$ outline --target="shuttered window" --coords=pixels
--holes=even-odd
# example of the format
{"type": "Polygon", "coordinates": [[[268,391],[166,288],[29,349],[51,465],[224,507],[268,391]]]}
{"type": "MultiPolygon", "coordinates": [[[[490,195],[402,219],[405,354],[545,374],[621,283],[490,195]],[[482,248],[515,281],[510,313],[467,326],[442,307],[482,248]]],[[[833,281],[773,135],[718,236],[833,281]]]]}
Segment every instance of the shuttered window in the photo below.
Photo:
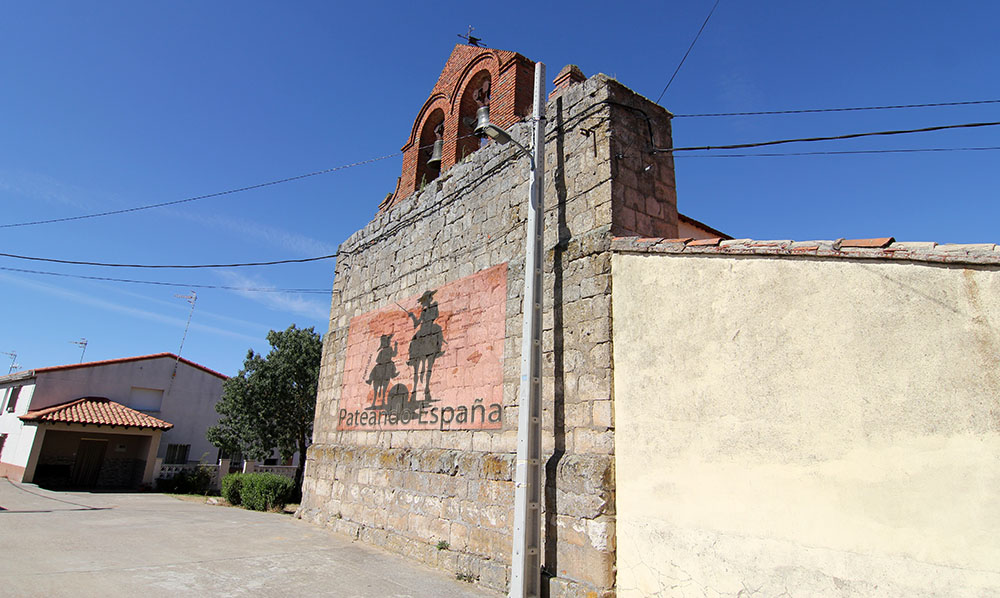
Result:
{"type": "Polygon", "coordinates": [[[11,413],[15,412],[16,407],[21,387],[22,386],[17,386],[10,389],[6,412],[11,413]]]}
{"type": "Polygon", "coordinates": [[[168,444],[164,464],[186,464],[188,460],[188,456],[190,445],[186,444],[168,444]]]}

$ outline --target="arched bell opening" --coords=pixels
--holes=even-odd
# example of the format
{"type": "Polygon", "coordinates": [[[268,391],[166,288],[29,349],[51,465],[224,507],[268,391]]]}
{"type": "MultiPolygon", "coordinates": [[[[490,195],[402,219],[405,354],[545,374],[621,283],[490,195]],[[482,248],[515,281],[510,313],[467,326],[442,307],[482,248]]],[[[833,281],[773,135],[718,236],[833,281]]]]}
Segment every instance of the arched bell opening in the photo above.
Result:
{"type": "Polygon", "coordinates": [[[441,160],[443,153],[444,121],[444,113],[442,109],[438,108],[433,110],[424,122],[420,133],[415,186],[415,190],[419,190],[428,183],[439,177],[441,172],[441,160]]]}
{"type": "Polygon", "coordinates": [[[483,70],[473,75],[465,89],[460,102],[460,115],[458,127],[458,139],[456,145],[456,162],[461,160],[478,149],[487,142],[487,138],[474,136],[477,120],[486,116],[489,110],[492,83],[489,71],[483,70]]]}

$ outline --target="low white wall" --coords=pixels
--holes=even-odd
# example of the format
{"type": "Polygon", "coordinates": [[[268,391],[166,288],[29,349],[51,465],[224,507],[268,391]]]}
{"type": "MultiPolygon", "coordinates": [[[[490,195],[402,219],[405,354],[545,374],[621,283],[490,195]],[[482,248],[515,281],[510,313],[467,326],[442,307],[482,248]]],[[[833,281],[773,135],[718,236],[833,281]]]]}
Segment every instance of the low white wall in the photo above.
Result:
{"type": "Polygon", "coordinates": [[[625,254],[613,259],[614,373],[618,523],[618,596],[1000,596],[1000,276],[995,268],[968,269],[927,264],[797,258],[723,257],[625,254]]]}
{"type": "Polygon", "coordinates": [[[27,412],[33,396],[35,385],[32,379],[7,383],[0,387],[0,434],[7,434],[3,450],[0,454],[0,462],[18,468],[24,468],[27,463],[35,433],[34,428],[30,427],[26,428],[18,418],[27,412]],[[20,386],[17,404],[14,412],[7,413],[7,400],[11,388],[20,386]]]}

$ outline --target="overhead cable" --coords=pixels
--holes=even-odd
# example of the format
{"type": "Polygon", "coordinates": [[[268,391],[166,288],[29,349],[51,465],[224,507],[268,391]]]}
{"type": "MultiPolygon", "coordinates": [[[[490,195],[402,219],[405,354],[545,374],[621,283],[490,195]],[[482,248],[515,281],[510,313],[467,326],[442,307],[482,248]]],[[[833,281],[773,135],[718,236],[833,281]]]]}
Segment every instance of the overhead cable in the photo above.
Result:
{"type": "Polygon", "coordinates": [[[867,150],[823,151],[769,153],[711,154],[684,154],[676,157],[683,158],[725,158],[758,157],[804,156],[819,155],[835,155],[868,154],[909,153],[934,152],[973,151],[991,151],[1000,150],[1000,146],[989,146],[985,147],[932,148],[883,149],[867,150]]]}
{"type": "MultiPolygon", "coordinates": [[[[17,223],[0,224],[0,228],[8,228],[38,225],[80,220],[135,212],[185,203],[247,191],[294,181],[368,164],[403,155],[405,153],[401,151],[382,156],[309,173],[229,190],[184,199],[92,214],[17,223]]],[[[433,143],[425,146],[419,146],[416,150],[423,150],[433,147],[433,143]]],[[[474,134],[457,137],[460,140],[477,136],[474,134]]]]}
{"type": "MultiPolygon", "coordinates": [[[[307,258],[223,264],[173,265],[161,265],[110,263],[35,257],[0,252],[0,257],[63,264],[108,267],[175,269],[230,268],[274,265],[292,263],[302,263],[337,258],[345,253],[338,250],[337,253],[307,258]]],[[[929,127],[920,129],[858,133],[827,137],[804,138],[731,145],[675,148],[652,148],[652,153],[699,151],[727,149],[743,149],[799,142],[838,140],[880,135],[890,135],[925,132],[961,128],[992,126],[1000,125],[1000,121],[986,123],[970,123],[929,127]]],[[[807,152],[764,154],[726,154],[686,155],[681,157],[738,157],[802,155],[833,155],[839,153],[904,153],[926,151],[985,151],[999,149],[994,147],[930,148],[906,150],[853,150],[841,152],[807,152]]],[[[426,209],[415,213],[391,226],[362,245],[367,246],[376,240],[394,234],[415,219],[421,217],[449,199],[458,196],[468,188],[478,183],[472,183],[465,188],[456,190],[440,199],[426,209]]],[[[485,180],[489,174],[500,169],[517,154],[512,153],[507,159],[499,162],[478,180],[485,180]]],[[[357,252],[360,248],[353,248],[348,254],[357,252]]],[[[633,110],[644,114],[640,109],[633,110]]]]}
{"type": "Polygon", "coordinates": [[[37,257],[6,253],[0,253],[0,257],[5,257],[24,260],[73,265],[128,268],[163,269],[196,269],[219,268],[230,268],[274,265],[296,263],[304,263],[336,258],[338,253],[306,258],[223,264],[168,265],[112,263],[37,257]]]}
{"type": "Polygon", "coordinates": [[[741,116],[772,115],[818,113],[902,109],[975,105],[1000,103],[1000,98],[991,100],[985,100],[912,104],[887,105],[879,106],[848,107],[813,109],[803,109],[745,112],[709,113],[681,114],[672,114],[673,118],[718,117],[741,116]]]}
{"type": "Polygon", "coordinates": [[[666,153],[686,151],[697,151],[727,149],[743,149],[793,143],[829,141],[850,139],[874,136],[886,136],[930,132],[944,130],[985,127],[1000,125],[1000,122],[982,122],[978,123],[968,123],[949,125],[943,125],[905,130],[894,130],[846,134],[833,136],[788,139],[749,143],[714,146],[685,147],[677,148],[652,148],[652,153],[666,153]]]}
{"type": "Polygon", "coordinates": [[[14,272],[44,275],[60,277],[102,281],[129,283],[176,287],[213,289],[252,292],[270,292],[316,294],[330,294],[331,290],[300,288],[241,287],[221,285],[212,285],[139,280],[80,275],[4,267],[0,267],[0,270],[14,272]]]}
{"type": "Polygon", "coordinates": [[[97,213],[67,217],[16,223],[0,224],[0,228],[8,228],[30,226],[88,219],[134,212],[175,205],[211,198],[223,196],[266,187],[308,178],[375,162],[402,155],[402,151],[395,153],[322,170],[304,174],[233,189],[177,200],[97,213]]]}
{"type": "Polygon", "coordinates": [[[720,0],[716,0],[716,1],[687,50],[678,64],[663,90],[657,98],[656,103],[658,103],[665,93],[678,73],[700,36],[719,3],[720,0]]]}

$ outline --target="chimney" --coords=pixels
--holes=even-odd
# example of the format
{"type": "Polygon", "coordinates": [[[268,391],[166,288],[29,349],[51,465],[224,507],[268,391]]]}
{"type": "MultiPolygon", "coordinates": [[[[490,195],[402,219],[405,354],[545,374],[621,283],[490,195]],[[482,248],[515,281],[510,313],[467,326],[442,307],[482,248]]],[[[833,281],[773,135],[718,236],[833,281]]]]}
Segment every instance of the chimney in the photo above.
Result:
{"type": "Polygon", "coordinates": [[[570,64],[563,67],[553,80],[554,89],[549,95],[549,100],[561,90],[577,83],[585,81],[586,77],[577,65],[570,64]]]}

